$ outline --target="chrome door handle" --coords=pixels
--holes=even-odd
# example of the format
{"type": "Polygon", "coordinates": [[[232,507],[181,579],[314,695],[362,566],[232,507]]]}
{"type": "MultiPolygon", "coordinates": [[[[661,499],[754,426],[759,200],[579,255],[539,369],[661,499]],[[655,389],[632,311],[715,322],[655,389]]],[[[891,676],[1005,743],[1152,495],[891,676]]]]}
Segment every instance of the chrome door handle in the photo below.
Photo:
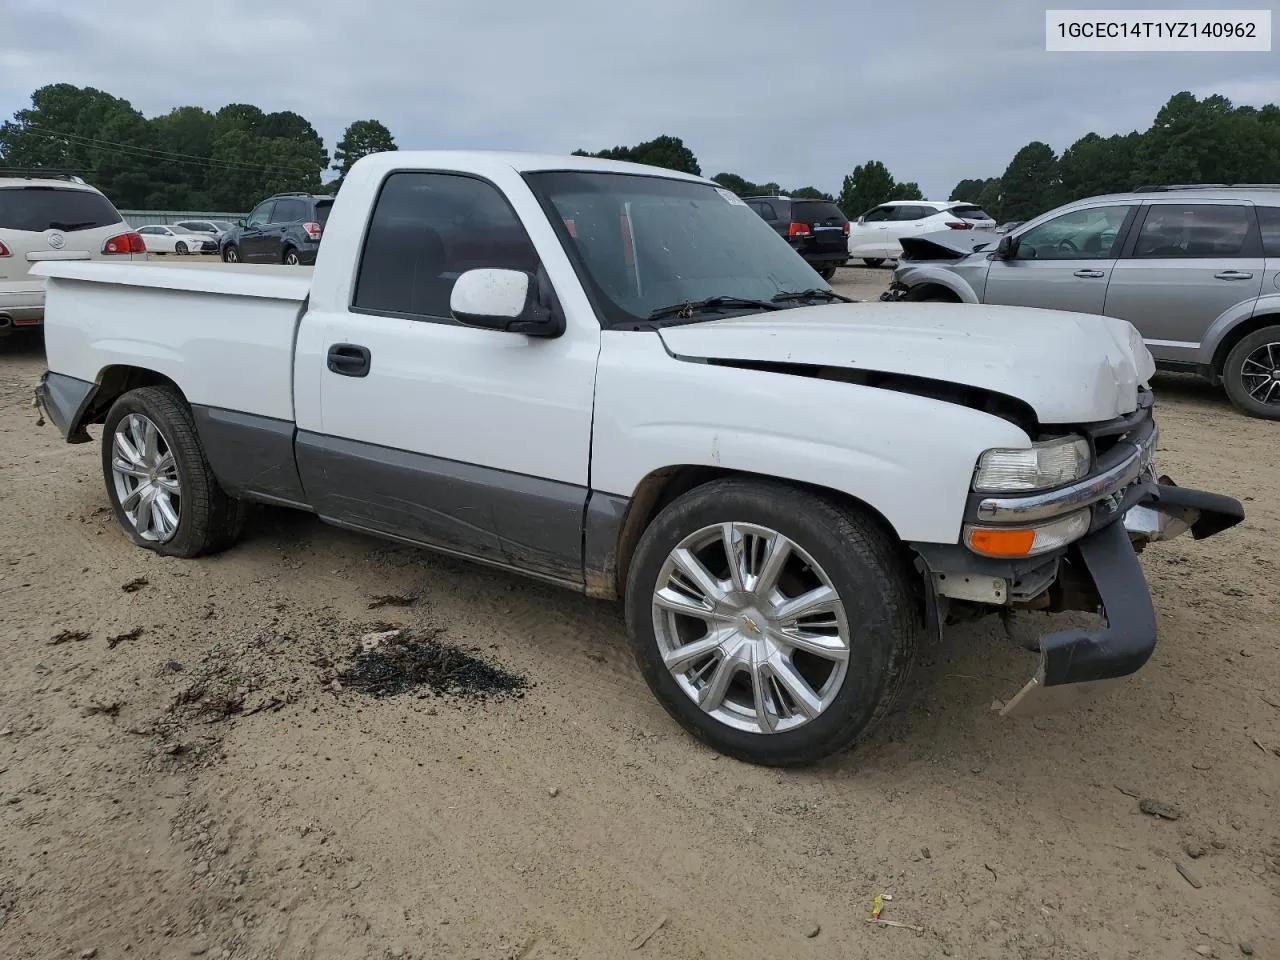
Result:
{"type": "Polygon", "coordinates": [[[1103,278],[1107,274],[1103,271],[1091,269],[1082,269],[1074,272],[1073,276],[1080,278],[1103,278]]]}
{"type": "Polygon", "coordinates": [[[1248,271],[1232,270],[1226,270],[1217,273],[1214,275],[1216,279],[1225,280],[1248,280],[1253,278],[1253,273],[1248,271]]]}

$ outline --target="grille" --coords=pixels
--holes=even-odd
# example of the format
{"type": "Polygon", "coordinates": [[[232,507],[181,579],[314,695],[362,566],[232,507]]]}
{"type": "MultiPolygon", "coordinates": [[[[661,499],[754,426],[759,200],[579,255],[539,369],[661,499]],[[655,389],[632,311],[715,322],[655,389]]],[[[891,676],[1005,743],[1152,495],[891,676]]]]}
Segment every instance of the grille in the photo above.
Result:
{"type": "Polygon", "coordinates": [[[1147,438],[1154,428],[1153,408],[1154,398],[1148,389],[1140,389],[1137,408],[1133,413],[1109,421],[1078,425],[1071,430],[1084,436],[1090,443],[1096,464],[1104,466],[1110,455],[1121,442],[1139,443],[1147,438]]]}

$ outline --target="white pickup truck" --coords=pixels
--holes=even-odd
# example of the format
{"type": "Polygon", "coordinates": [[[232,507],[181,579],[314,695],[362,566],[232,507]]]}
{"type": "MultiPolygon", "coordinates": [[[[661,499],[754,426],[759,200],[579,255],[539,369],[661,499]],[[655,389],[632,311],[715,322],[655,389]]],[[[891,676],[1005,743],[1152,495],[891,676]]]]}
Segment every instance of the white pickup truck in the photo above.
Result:
{"type": "Polygon", "coordinates": [[[250,267],[205,270],[155,264],[44,263],[48,365],[37,400],[68,442],[89,441],[86,425],[102,424],[102,472],[118,522],[139,547],[188,558],[231,546],[249,501],[309,510],[328,522],[506,568],[606,599],[622,599],[637,661],[657,697],[682,726],[726,754],[764,765],[804,764],[847,747],[888,710],[921,640],[957,618],[1012,609],[1105,611],[1106,626],[1045,634],[1034,675],[1006,709],[1015,714],[1053,707],[1140,669],[1156,644],[1155,614],[1135,550],[1189,529],[1199,539],[1242,520],[1238,501],[1156,480],[1149,353],[1129,323],[1099,316],[971,305],[853,303],[835,294],[789,245],[737,198],[705,179],[613,161],[493,152],[397,152],[359,160],[338,195],[313,269],[250,267]]]}

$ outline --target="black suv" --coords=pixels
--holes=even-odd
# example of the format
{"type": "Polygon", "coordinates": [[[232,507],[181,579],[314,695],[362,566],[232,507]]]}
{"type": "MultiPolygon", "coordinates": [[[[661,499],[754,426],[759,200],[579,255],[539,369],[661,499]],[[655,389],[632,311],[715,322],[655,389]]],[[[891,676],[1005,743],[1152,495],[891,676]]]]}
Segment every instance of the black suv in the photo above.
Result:
{"type": "Polygon", "coordinates": [[[848,249],[849,220],[833,201],[774,196],[743,198],[745,203],[775,229],[826,280],[832,279],[837,267],[845,265],[849,260],[848,249]]]}
{"type": "Polygon", "coordinates": [[[220,238],[220,252],[223,260],[230,263],[243,262],[314,265],[323,230],[333,204],[334,197],[301,193],[286,193],[272,196],[259,203],[248,216],[220,238]]]}

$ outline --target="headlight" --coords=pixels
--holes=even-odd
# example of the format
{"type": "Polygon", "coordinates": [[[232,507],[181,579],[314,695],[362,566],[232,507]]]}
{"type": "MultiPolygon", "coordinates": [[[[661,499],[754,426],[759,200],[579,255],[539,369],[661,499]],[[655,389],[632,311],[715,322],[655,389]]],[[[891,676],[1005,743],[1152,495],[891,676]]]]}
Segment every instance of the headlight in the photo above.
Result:
{"type": "Polygon", "coordinates": [[[980,492],[1004,492],[1033,491],[1052,488],[1080,479],[1090,473],[1091,457],[1088,442],[1080,437],[1066,437],[1034,443],[1029,449],[994,449],[986,451],[979,459],[974,480],[974,490],[980,492]]]}

